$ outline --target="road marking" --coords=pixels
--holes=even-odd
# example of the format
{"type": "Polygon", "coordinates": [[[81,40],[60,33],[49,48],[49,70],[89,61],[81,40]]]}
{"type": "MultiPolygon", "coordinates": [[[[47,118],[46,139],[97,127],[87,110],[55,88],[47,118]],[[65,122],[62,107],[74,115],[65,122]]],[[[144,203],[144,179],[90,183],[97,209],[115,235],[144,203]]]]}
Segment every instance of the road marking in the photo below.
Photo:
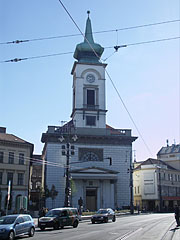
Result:
{"type": "Polygon", "coordinates": [[[132,236],[143,229],[144,228],[141,228],[137,229],[138,230],[128,232],[124,235],[115,239],[116,240],[124,240],[132,236]]]}

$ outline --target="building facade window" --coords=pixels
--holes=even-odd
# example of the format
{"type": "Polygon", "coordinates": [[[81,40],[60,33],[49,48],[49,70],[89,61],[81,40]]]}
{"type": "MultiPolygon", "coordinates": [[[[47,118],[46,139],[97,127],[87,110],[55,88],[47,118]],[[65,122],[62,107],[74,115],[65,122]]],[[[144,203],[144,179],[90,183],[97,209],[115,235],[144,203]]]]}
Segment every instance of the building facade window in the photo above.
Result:
{"type": "Polygon", "coordinates": [[[86,116],[86,125],[89,126],[96,126],[96,117],[94,116],[86,116]]]}
{"type": "Polygon", "coordinates": [[[24,154],[23,153],[19,153],[19,163],[20,165],[24,165],[24,154]]]}
{"type": "Polygon", "coordinates": [[[0,151],[0,163],[3,163],[4,156],[4,152],[0,151]]]}
{"type": "Polygon", "coordinates": [[[0,172],[0,186],[2,183],[2,178],[3,174],[4,173],[0,172]]]}
{"type": "Polygon", "coordinates": [[[11,187],[13,183],[13,173],[12,172],[8,172],[7,175],[7,186],[9,183],[10,180],[11,182],[11,187]]]}
{"type": "Polygon", "coordinates": [[[9,162],[8,160],[9,164],[14,164],[14,152],[9,152],[9,162]]]}
{"type": "Polygon", "coordinates": [[[24,174],[22,173],[18,173],[18,185],[23,185],[24,183],[24,174]]]}

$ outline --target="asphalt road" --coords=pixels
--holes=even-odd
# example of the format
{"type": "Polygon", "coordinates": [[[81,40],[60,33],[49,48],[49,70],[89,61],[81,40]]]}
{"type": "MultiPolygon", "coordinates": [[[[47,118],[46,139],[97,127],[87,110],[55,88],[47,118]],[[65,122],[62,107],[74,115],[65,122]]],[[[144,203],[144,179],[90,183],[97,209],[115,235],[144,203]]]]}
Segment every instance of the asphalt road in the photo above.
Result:
{"type": "Polygon", "coordinates": [[[126,240],[124,239],[133,240],[180,240],[180,228],[176,228],[176,222],[175,224],[174,214],[144,214],[142,215],[130,215],[117,218],[115,222],[101,223],[93,224],[89,221],[81,222],[77,228],[67,227],[59,230],[47,229],[45,231],[41,231],[38,227],[32,240],[126,240]]]}

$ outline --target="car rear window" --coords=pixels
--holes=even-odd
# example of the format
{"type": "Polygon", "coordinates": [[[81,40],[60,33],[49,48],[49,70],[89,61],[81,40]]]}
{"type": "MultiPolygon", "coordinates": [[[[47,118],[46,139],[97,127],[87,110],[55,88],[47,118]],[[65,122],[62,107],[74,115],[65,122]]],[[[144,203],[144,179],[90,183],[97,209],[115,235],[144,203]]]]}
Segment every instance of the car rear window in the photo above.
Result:
{"type": "Polygon", "coordinates": [[[99,211],[96,213],[100,214],[105,214],[109,212],[106,210],[98,210],[99,211]]]}
{"type": "Polygon", "coordinates": [[[31,221],[31,218],[28,216],[23,216],[24,221],[31,221]]]}

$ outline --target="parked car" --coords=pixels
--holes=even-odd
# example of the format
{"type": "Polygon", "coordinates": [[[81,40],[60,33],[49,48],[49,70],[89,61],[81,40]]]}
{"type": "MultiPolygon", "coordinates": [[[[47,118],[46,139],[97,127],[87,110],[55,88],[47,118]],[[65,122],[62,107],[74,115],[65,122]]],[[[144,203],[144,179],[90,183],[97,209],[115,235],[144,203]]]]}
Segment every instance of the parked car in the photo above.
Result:
{"type": "Polygon", "coordinates": [[[107,223],[110,220],[112,220],[114,223],[116,220],[115,212],[110,208],[106,208],[108,209],[99,209],[96,214],[91,217],[91,221],[93,225],[96,222],[103,222],[107,223]]]}
{"type": "Polygon", "coordinates": [[[5,239],[12,240],[16,237],[24,235],[28,235],[31,237],[33,237],[35,232],[35,225],[33,220],[31,216],[27,214],[16,214],[12,215],[9,215],[0,217],[0,239],[5,239]]]}
{"type": "Polygon", "coordinates": [[[45,228],[52,227],[55,229],[63,228],[65,226],[72,226],[75,228],[77,227],[79,223],[78,212],[77,208],[54,208],[56,209],[51,209],[45,216],[38,219],[38,226],[41,230],[45,230],[45,228]]]}

